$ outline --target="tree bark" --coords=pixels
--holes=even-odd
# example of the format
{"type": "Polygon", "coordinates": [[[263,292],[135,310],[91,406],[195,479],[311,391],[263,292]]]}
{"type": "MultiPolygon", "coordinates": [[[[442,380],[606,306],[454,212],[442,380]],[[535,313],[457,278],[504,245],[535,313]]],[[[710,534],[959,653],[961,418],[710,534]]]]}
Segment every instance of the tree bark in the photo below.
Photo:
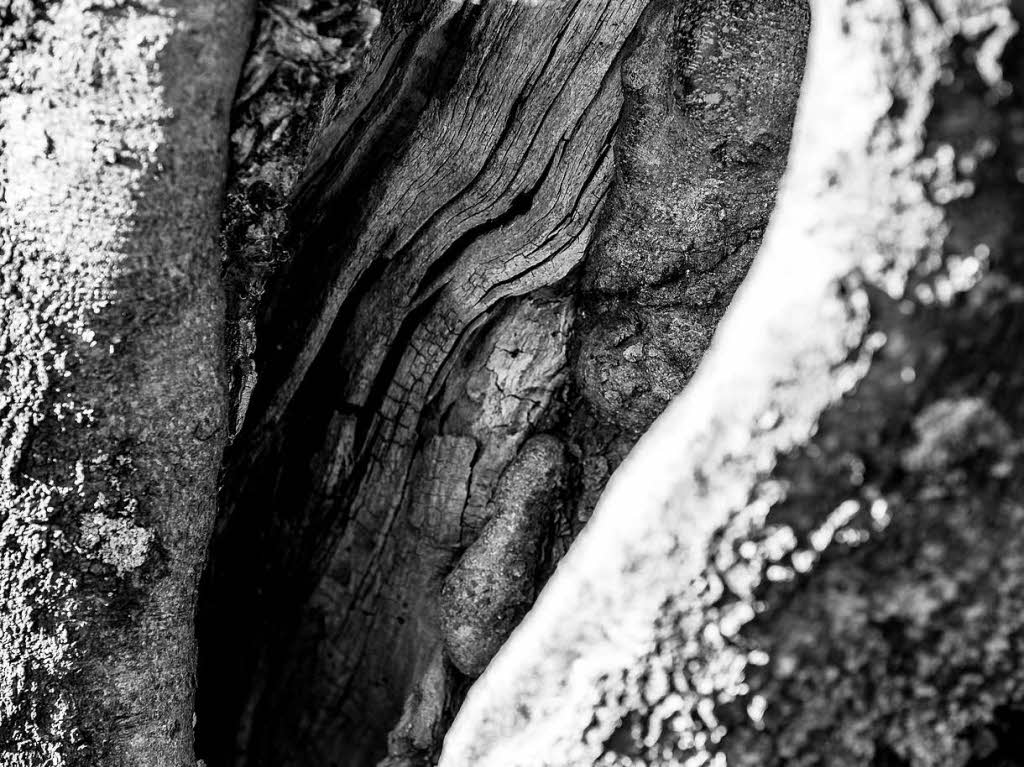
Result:
{"type": "Polygon", "coordinates": [[[1021,387],[1017,349],[1021,341],[1022,201],[1024,51],[1018,34],[1024,3],[816,1],[806,83],[787,177],[759,261],[685,396],[657,422],[613,480],[593,520],[524,624],[473,689],[447,740],[441,766],[641,764],[1003,765],[1019,761],[1024,679],[1020,671],[1021,387]]]}
{"type": "Polygon", "coordinates": [[[592,508],[611,470],[691,374],[756,251],[784,163],[799,84],[808,18],[803,2],[412,3],[386,3],[363,67],[322,104],[291,208],[291,259],[267,290],[267,310],[256,325],[255,385],[226,469],[222,519],[205,594],[201,723],[207,759],[227,764],[430,763],[466,685],[489,663],[592,508]]]}
{"type": "Polygon", "coordinates": [[[0,761],[13,767],[96,765],[152,767],[194,765],[192,724],[196,645],[194,635],[196,587],[215,514],[217,470],[226,433],[222,345],[223,307],[216,242],[230,104],[247,41],[250,8],[245,2],[65,2],[0,3],[0,507],[0,761]]]}

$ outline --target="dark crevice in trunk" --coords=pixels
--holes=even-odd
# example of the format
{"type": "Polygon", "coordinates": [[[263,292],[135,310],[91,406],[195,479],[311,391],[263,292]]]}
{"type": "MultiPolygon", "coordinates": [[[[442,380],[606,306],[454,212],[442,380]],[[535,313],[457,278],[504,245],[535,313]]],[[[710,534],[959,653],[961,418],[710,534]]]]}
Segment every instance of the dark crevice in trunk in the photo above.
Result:
{"type": "Polygon", "coordinates": [[[451,15],[445,2],[391,2],[364,69],[326,103],[290,213],[293,262],[267,289],[254,359],[259,376],[246,424],[229,451],[223,483],[221,518],[201,593],[198,752],[210,767],[371,765],[388,755],[388,767],[432,764],[444,734],[476,673],[506,636],[585,522],[607,478],[657,411],[686,380],[753,255],[782,171],[799,83],[807,21],[803,2],[711,2],[693,8],[634,0],[607,3],[471,4],[451,15]],[[607,372],[634,365],[617,411],[586,366],[596,359],[607,372]],[[739,35],[755,36],[774,72],[771,88],[756,88],[739,35]],[[727,191],[714,197],[729,219],[707,218],[704,186],[727,191]],[[632,413],[629,390],[656,390],[640,413],[632,413]],[[474,593],[473,571],[494,567],[486,594],[474,593]],[[628,314],[633,329],[602,326],[607,311],[628,314]],[[459,631],[481,631],[481,647],[458,647],[459,631]],[[707,329],[688,335],[665,319],[669,314],[707,329]],[[690,104],[675,101],[682,66],[687,72],[690,104]],[[538,497],[559,511],[536,520],[538,497]],[[736,127],[735,115],[751,119],[757,136],[736,127]],[[665,247],[679,238],[696,244],[688,249],[665,247]],[[509,604],[488,617],[492,598],[509,604]]]}

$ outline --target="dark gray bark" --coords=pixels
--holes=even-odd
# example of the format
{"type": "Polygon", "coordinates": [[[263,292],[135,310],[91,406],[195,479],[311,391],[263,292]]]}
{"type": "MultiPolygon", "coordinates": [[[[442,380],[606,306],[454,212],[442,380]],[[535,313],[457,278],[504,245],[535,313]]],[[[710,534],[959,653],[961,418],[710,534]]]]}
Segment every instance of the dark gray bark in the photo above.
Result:
{"type": "Polygon", "coordinates": [[[204,624],[203,741],[213,762],[245,764],[370,764],[390,753],[389,765],[429,763],[466,685],[489,662],[591,510],[609,475],[644,429],[690,376],[758,246],[784,162],[802,69],[808,14],[803,2],[438,3],[387,2],[363,66],[320,106],[301,179],[292,195],[290,261],[273,282],[255,334],[255,386],[227,465],[223,521],[210,568],[204,624]]]}
{"type": "Polygon", "coordinates": [[[0,763],[14,767],[177,767],[194,764],[192,724],[196,645],[194,635],[196,588],[215,514],[217,473],[226,432],[222,358],[223,299],[219,279],[218,219],[231,100],[247,41],[250,8],[245,2],[67,2],[0,3],[0,622],[0,763]]]}

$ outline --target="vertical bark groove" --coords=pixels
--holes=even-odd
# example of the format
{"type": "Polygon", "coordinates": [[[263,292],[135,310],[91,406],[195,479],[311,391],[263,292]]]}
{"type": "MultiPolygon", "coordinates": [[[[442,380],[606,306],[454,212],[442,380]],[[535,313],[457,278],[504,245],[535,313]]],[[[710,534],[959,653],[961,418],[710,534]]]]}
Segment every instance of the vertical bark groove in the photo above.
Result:
{"type": "Polygon", "coordinates": [[[272,288],[256,346],[258,380],[245,426],[231,449],[223,498],[225,511],[208,579],[204,686],[212,691],[203,714],[211,762],[238,765],[372,764],[386,756],[391,767],[431,762],[469,675],[485,666],[588,513],[607,476],[653,417],[686,380],[753,255],[780,176],[799,84],[808,14],[803,4],[705,2],[680,6],[664,2],[412,3],[388,2],[362,70],[325,102],[307,168],[292,197],[295,258],[272,288]],[[547,518],[535,519],[532,505],[510,489],[522,473],[546,477],[547,518]],[[515,562],[520,575],[480,592],[474,562],[515,562]],[[612,264],[643,248],[652,242],[643,285],[612,264]],[[594,380],[599,367],[634,370],[632,385],[594,380]],[[607,404],[632,392],[643,405],[633,412],[607,404]],[[524,469],[539,443],[546,468],[524,469]],[[489,611],[472,608],[475,599],[496,599],[489,611]],[[626,334],[611,325],[633,322],[626,334]]]}

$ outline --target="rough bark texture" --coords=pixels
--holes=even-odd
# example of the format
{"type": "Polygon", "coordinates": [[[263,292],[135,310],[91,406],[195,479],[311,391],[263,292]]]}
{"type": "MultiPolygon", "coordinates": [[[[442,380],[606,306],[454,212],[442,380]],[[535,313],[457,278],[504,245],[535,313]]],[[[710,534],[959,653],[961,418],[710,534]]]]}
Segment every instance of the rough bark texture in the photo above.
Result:
{"type": "Polygon", "coordinates": [[[223,352],[229,365],[234,441],[222,477],[222,516],[202,607],[201,753],[213,765],[529,766],[686,764],[1006,765],[1018,762],[1024,717],[1022,432],[1024,383],[1017,359],[1024,326],[1024,61],[1022,0],[815,0],[814,42],[786,189],[754,275],[685,396],[656,423],[609,486],[596,517],[516,635],[495,657],[591,511],[612,470],[694,372],[761,239],[783,164],[803,61],[808,9],[802,0],[459,2],[434,0],[264,2],[234,112],[234,167],[224,223],[228,302],[220,294],[215,240],[231,98],[249,31],[247,2],[0,1],[0,758],[6,766],[192,765],[196,582],[211,525],[221,449],[229,429],[223,352]],[[439,745],[472,680],[483,671],[445,742],[439,745]]]}
{"type": "Polygon", "coordinates": [[[761,1],[472,3],[392,1],[380,4],[381,20],[362,66],[325,98],[301,180],[291,193],[290,263],[267,289],[266,308],[255,329],[254,388],[227,464],[223,519],[209,572],[203,620],[203,748],[214,764],[293,765],[430,763],[467,683],[488,663],[591,510],[610,472],[692,372],[756,250],[783,167],[803,63],[808,14],[804,4],[761,1]]]}
{"type": "Polygon", "coordinates": [[[215,510],[217,469],[227,428],[221,356],[223,309],[216,242],[230,105],[247,40],[249,7],[240,0],[204,3],[170,0],[90,3],[67,0],[60,2],[0,2],[0,763],[12,766],[180,767],[193,764],[194,618],[196,587],[215,510]]]}
{"type": "Polygon", "coordinates": [[[441,767],[698,764],[775,765],[1006,765],[1019,763],[1024,681],[1021,671],[1022,495],[1020,467],[1024,380],[1019,366],[1024,268],[1024,99],[1023,2],[816,0],[808,71],[787,179],[755,270],[686,394],[654,426],[613,481],[594,518],[526,620],[471,692],[447,740],[441,767]]]}

